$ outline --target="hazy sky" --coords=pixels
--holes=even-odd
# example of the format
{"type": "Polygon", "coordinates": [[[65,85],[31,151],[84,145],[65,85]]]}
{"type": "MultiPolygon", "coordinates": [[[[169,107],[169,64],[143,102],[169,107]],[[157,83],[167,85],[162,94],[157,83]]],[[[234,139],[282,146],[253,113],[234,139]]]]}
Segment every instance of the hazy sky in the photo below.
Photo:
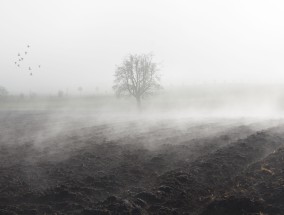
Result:
{"type": "Polygon", "coordinates": [[[10,91],[15,93],[33,91],[54,93],[60,89],[75,92],[80,85],[85,91],[94,92],[97,86],[102,90],[111,90],[112,81],[115,68],[128,53],[154,53],[156,61],[161,63],[162,83],[167,86],[172,85],[187,85],[206,82],[255,82],[284,83],[284,1],[244,0],[240,1],[226,0],[207,1],[203,0],[168,0],[106,0],[102,1],[90,0],[2,0],[0,4],[0,84],[6,87],[10,91]],[[18,59],[17,54],[25,51],[27,43],[31,46],[20,70],[15,66],[14,61],[18,59]],[[29,75],[28,66],[32,66],[33,76],[29,75]],[[34,70],[40,64],[42,68],[34,70]]]}

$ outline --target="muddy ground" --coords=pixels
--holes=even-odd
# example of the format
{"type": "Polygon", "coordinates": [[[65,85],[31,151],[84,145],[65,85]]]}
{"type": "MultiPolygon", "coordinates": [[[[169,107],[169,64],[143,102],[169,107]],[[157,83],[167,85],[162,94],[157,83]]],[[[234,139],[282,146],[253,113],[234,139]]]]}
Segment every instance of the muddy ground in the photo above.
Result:
{"type": "Polygon", "coordinates": [[[1,111],[0,119],[0,215],[24,214],[28,215],[37,214],[83,214],[87,215],[108,214],[157,214],[164,215],[173,214],[204,215],[275,214],[284,215],[284,129],[281,121],[253,121],[225,119],[198,120],[190,118],[163,118],[155,119],[151,117],[129,118],[105,118],[74,113],[64,114],[60,113],[17,111],[13,112],[1,111]]]}

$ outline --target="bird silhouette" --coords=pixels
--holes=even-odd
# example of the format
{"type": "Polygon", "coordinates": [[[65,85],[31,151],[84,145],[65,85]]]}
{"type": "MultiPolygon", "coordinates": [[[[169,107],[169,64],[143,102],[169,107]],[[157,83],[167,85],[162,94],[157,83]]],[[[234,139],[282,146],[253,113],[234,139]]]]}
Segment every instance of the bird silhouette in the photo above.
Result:
{"type": "Polygon", "coordinates": [[[41,65],[38,65],[39,68],[41,68],[41,65]]]}
{"type": "Polygon", "coordinates": [[[19,63],[17,66],[20,67],[19,63]]]}
{"type": "Polygon", "coordinates": [[[28,46],[27,44],[27,48],[30,48],[29,44],[28,46]]]}
{"type": "Polygon", "coordinates": [[[29,70],[31,70],[31,67],[29,67],[29,70]]]}
{"type": "Polygon", "coordinates": [[[20,53],[18,53],[18,56],[20,56],[20,53]]]}
{"type": "Polygon", "coordinates": [[[31,76],[34,74],[30,73],[31,76]]]}
{"type": "Polygon", "coordinates": [[[25,55],[27,55],[27,52],[25,52],[25,55]]]}

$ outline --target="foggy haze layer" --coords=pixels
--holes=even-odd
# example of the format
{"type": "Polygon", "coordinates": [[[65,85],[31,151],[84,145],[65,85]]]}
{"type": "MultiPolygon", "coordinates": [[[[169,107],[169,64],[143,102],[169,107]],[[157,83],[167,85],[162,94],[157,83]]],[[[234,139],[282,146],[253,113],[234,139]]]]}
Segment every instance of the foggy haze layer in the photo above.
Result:
{"type": "Polygon", "coordinates": [[[174,86],[215,83],[283,83],[284,77],[284,66],[283,62],[284,54],[284,16],[283,1],[258,1],[254,0],[244,1],[162,1],[133,1],[129,0],[117,1],[112,0],[102,1],[96,1],[86,0],[82,1],[66,0],[56,1],[30,0],[24,1],[13,0],[1,2],[0,10],[0,24],[1,28],[0,43],[0,71],[1,79],[0,84],[8,89],[12,93],[27,93],[31,91],[45,94],[56,93],[60,90],[67,91],[71,93],[78,93],[77,89],[81,86],[86,94],[98,91],[112,93],[113,76],[116,65],[120,64],[124,56],[130,53],[154,53],[156,62],[161,64],[162,85],[166,87],[174,86]],[[25,51],[27,44],[31,45],[28,56],[20,70],[14,64],[17,54],[25,51]],[[42,68],[33,71],[33,76],[29,76],[28,66],[34,68],[40,64],[42,68]]]}
{"type": "Polygon", "coordinates": [[[113,94],[75,95],[59,95],[55,94],[50,96],[33,95],[13,96],[1,99],[0,107],[0,111],[45,111],[58,112],[62,114],[66,111],[69,113],[83,113],[83,114],[99,116],[106,119],[119,117],[124,118],[151,118],[155,119],[160,118],[209,118],[243,118],[260,118],[265,119],[269,118],[282,119],[284,114],[284,86],[267,84],[268,85],[245,84],[225,85],[215,84],[198,85],[187,87],[183,86],[165,89],[159,92],[154,96],[143,99],[141,107],[137,109],[136,101],[134,97],[126,97],[119,99],[113,94]]]}

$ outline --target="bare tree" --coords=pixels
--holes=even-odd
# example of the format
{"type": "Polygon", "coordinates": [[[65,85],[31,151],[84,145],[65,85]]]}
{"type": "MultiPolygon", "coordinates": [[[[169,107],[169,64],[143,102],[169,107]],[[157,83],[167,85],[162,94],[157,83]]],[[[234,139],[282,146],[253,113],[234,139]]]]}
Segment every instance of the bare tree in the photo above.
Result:
{"type": "Polygon", "coordinates": [[[117,96],[132,96],[136,99],[138,107],[142,106],[141,105],[141,99],[149,95],[154,94],[157,90],[161,88],[160,83],[160,76],[159,78],[157,63],[152,62],[153,55],[151,54],[134,55],[130,54],[130,55],[126,57],[120,66],[117,66],[115,73],[115,77],[113,89],[115,90],[117,96]]]}

